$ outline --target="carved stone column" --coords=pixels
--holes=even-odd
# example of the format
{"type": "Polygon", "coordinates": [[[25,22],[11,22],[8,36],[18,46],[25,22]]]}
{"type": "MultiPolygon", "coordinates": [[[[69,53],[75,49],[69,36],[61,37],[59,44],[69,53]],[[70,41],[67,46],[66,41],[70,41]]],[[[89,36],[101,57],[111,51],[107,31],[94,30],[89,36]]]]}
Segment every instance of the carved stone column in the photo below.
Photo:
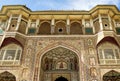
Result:
{"type": "Polygon", "coordinates": [[[51,25],[51,34],[54,34],[55,32],[55,26],[53,25],[51,25]]]}
{"type": "Polygon", "coordinates": [[[67,30],[67,34],[70,34],[70,25],[66,25],[67,30]]]}
{"type": "Polygon", "coordinates": [[[36,34],[39,33],[39,27],[40,19],[37,19],[36,22],[36,34]]]}
{"type": "Polygon", "coordinates": [[[31,21],[29,18],[26,29],[26,35],[28,32],[28,28],[30,27],[31,21]]]}
{"type": "Polygon", "coordinates": [[[54,17],[52,17],[51,24],[51,34],[54,34],[55,32],[55,21],[54,17]]]}
{"type": "Polygon", "coordinates": [[[12,18],[12,14],[11,14],[9,19],[8,22],[7,28],[6,31],[8,31],[11,23],[12,18]]]}
{"type": "Polygon", "coordinates": [[[108,14],[109,26],[110,24],[110,30],[114,29],[112,27],[112,21],[110,15],[108,14]]]}
{"type": "Polygon", "coordinates": [[[17,21],[17,25],[15,30],[18,30],[19,26],[21,21],[22,15],[20,14],[17,21]]]}
{"type": "Polygon", "coordinates": [[[82,29],[84,35],[85,33],[85,19],[83,17],[82,22],[83,28],[82,29]]]}
{"type": "Polygon", "coordinates": [[[100,31],[103,30],[102,18],[100,14],[99,15],[99,19],[100,27],[100,31]]]}
{"type": "Polygon", "coordinates": [[[67,34],[70,34],[70,22],[69,15],[66,20],[67,24],[66,26],[67,34]]]}
{"type": "Polygon", "coordinates": [[[93,24],[93,19],[90,19],[90,23],[93,29],[93,34],[95,34],[95,28],[93,24]]]}

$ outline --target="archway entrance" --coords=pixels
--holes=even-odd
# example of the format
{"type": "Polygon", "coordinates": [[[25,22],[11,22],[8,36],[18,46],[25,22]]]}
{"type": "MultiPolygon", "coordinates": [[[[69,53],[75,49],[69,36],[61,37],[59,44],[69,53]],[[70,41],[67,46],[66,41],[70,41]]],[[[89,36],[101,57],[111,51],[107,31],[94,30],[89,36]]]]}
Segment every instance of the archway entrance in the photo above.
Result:
{"type": "Polygon", "coordinates": [[[61,76],[62,77],[58,77],[55,81],[69,81],[67,79],[61,76]]]}
{"type": "Polygon", "coordinates": [[[104,81],[120,81],[120,73],[113,70],[111,70],[111,71],[105,74],[104,73],[103,80],[104,81]]]}
{"type": "Polygon", "coordinates": [[[16,81],[16,77],[12,74],[6,71],[0,74],[0,81],[16,81]]]}
{"type": "Polygon", "coordinates": [[[67,79],[67,81],[74,81],[72,80],[77,81],[79,81],[79,65],[80,67],[78,57],[76,53],[66,48],[62,47],[58,47],[56,48],[55,48],[51,50],[46,52],[43,56],[41,60],[41,64],[40,77],[41,81],[55,81],[58,76],[62,76],[62,78],[59,79],[63,79],[63,77],[68,78],[67,79]]]}

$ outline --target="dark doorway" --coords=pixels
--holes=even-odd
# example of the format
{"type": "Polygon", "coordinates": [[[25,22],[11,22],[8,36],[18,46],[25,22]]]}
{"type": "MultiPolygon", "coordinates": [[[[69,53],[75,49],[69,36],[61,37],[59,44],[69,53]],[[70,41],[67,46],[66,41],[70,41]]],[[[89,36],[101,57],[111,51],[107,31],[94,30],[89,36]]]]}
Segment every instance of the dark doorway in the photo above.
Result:
{"type": "Polygon", "coordinates": [[[58,77],[55,81],[69,81],[67,79],[61,76],[62,77],[58,77]]]}
{"type": "Polygon", "coordinates": [[[12,74],[6,71],[0,74],[0,81],[16,81],[16,77],[12,74]]]}

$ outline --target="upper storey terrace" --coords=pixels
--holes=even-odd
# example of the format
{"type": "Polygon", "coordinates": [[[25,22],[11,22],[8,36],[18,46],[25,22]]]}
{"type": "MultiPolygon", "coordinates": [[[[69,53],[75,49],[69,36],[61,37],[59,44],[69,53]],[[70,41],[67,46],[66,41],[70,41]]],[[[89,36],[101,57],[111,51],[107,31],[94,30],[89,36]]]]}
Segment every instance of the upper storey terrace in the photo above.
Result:
{"type": "Polygon", "coordinates": [[[71,10],[56,10],[38,11],[31,11],[30,9],[23,5],[5,5],[7,6],[3,6],[0,12],[0,34],[3,35],[5,31],[6,32],[12,32],[19,33],[25,35],[63,35],[92,35],[97,34],[101,32],[108,32],[108,31],[118,35],[120,34],[120,12],[116,6],[114,5],[98,5],[90,10],[89,11],[71,10]]]}

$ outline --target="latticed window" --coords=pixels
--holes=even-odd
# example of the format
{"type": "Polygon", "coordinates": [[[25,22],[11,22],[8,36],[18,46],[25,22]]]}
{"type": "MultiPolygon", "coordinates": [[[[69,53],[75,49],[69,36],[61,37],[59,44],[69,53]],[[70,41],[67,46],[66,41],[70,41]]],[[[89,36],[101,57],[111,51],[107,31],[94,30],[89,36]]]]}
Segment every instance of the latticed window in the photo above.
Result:
{"type": "Polygon", "coordinates": [[[21,54],[22,52],[22,48],[18,45],[14,44],[10,44],[4,47],[0,50],[0,65],[19,65],[20,61],[21,54]]]}
{"type": "Polygon", "coordinates": [[[119,20],[115,20],[115,26],[117,35],[118,34],[120,34],[120,21],[119,20]]]}
{"type": "Polygon", "coordinates": [[[107,42],[102,44],[98,47],[98,53],[100,64],[119,64],[120,62],[120,56],[119,51],[119,47],[113,44],[107,42]]]}

